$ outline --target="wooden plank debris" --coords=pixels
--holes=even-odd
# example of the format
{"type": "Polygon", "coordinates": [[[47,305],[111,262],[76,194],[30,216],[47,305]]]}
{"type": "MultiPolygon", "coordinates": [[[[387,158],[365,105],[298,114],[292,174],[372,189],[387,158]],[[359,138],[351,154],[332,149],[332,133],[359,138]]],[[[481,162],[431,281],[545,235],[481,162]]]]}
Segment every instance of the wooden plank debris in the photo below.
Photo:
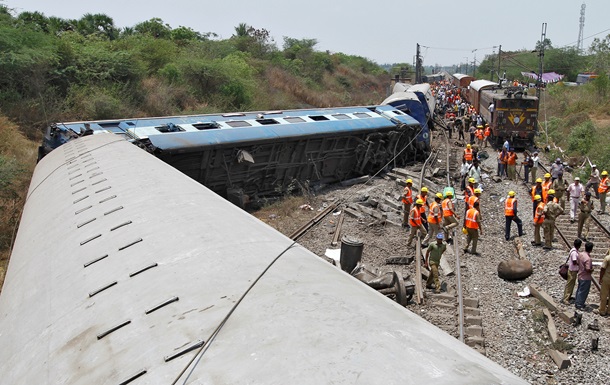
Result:
{"type": "Polygon", "coordinates": [[[552,342],[554,343],[558,340],[558,336],[556,327],[551,314],[549,310],[545,308],[544,307],[543,312],[547,319],[547,326],[549,334],[550,337],[552,342]]]}
{"type": "Polygon", "coordinates": [[[556,312],[559,317],[566,323],[571,324],[573,320],[571,316],[564,312],[559,309],[557,305],[550,296],[535,285],[531,284],[530,283],[529,287],[531,295],[532,295],[542,302],[550,311],[556,312]]]}
{"type": "Polygon", "coordinates": [[[554,361],[560,370],[566,369],[571,365],[571,361],[570,360],[566,354],[558,351],[557,350],[549,349],[548,352],[551,357],[554,361]]]}
{"type": "Polygon", "coordinates": [[[345,211],[342,211],[339,217],[331,245],[332,246],[336,246],[338,243],[344,219],[344,215],[345,211]]]}
{"type": "Polygon", "coordinates": [[[415,278],[416,276],[415,283],[415,300],[417,304],[423,304],[423,299],[422,278],[421,280],[422,273],[421,264],[422,260],[421,251],[421,240],[419,237],[419,230],[417,234],[416,249],[416,271],[415,278]]]}
{"type": "Polygon", "coordinates": [[[352,186],[357,184],[361,184],[366,183],[370,178],[371,177],[369,175],[361,176],[361,177],[346,180],[339,183],[344,187],[347,187],[352,186]]]}

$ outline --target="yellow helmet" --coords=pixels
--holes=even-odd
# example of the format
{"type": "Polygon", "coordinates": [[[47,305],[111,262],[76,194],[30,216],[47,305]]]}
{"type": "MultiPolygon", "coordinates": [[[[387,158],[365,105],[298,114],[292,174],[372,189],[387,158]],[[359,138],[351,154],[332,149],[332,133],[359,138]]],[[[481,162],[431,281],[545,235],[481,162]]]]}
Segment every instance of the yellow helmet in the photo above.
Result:
{"type": "Polygon", "coordinates": [[[477,125],[477,128],[483,128],[483,125],[477,125]]]}
{"type": "Polygon", "coordinates": [[[471,148],[471,145],[469,144],[468,143],[466,147],[468,148],[471,148]]]}
{"type": "Polygon", "coordinates": [[[547,173],[543,176],[546,178],[551,178],[551,174],[549,173],[547,173]]]}
{"type": "Polygon", "coordinates": [[[513,197],[517,194],[513,191],[509,191],[508,194],[508,196],[513,197]]]}
{"type": "Polygon", "coordinates": [[[446,196],[453,196],[453,193],[451,191],[447,191],[446,194],[446,196]]]}
{"type": "Polygon", "coordinates": [[[549,189],[548,191],[548,195],[553,195],[555,194],[555,190],[553,189],[549,189]]]}
{"type": "Polygon", "coordinates": [[[421,192],[428,192],[428,188],[426,187],[422,187],[421,190],[421,192]]]}
{"type": "Polygon", "coordinates": [[[436,193],[436,197],[437,197],[441,199],[443,198],[443,194],[439,192],[440,193],[436,193]]]}
{"type": "Polygon", "coordinates": [[[534,198],[534,200],[541,200],[541,196],[539,195],[535,195],[534,198]]]}
{"type": "Polygon", "coordinates": [[[424,203],[425,202],[421,199],[417,199],[415,203],[418,205],[423,205],[424,203]]]}
{"type": "Polygon", "coordinates": [[[536,181],[536,183],[542,183],[543,182],[541,178],[537,178],[536,181]]]}
{"type": "Polygon", "coordinates": [[[603,176],[607,176],[608,174],[608,172],[604,170],[605,171],[602,171],[601,175],[603,176]]]}
{"type": "Polygon", "coordinates": [[[466,228],[464,226],[462,229],[462,233],[464,234],[468,234],[468,232],[466,228]]]}
{"type": "Polygon", "coordinates": [[[474,191],[475,194],[479,194],[483,191],[479,188],[476,188],[474,191]]]}
{"type": "Polygon", "coordinates": [[[411,179],[407,179],[406,182],[408,184],[412,184],[413,183],[411,179]]]}
{"type": "Polygon", "coordinates": [[[475,179],[471,177],[468,179],[469,184],[470,183],[475,183],[475,179]]]}

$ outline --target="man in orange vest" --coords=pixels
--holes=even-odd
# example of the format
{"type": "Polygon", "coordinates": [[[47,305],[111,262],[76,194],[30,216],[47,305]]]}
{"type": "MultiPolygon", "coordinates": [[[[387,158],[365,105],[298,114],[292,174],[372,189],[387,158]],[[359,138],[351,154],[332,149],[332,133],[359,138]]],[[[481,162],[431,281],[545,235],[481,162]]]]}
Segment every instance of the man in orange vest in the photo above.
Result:
{"type": "Polygon", "coordinates": [[[429,205],[427,201],[428,189],[427,187],[422,187],[419,194],[416,196],[416,200],[420,198],[423,202],[422,206],[420,208],[420,214],[422,218],[423,225],[427,232],[428,228],[428,224],[427,220],[426,209],[429,209],[429,205]]]}
{"type": "Polygon", "coordinates": [[[544,176],[544,180],[541,185],[543,189],[541,197],[542,197],[542,200],[546,202],[547,194],[548,196],[548,191],[552,188],[552,184],[553,182],[551,178],[551,174],[547,172],[544,176]]]}
{"type": "Polygon", "coordinates": [[[406,185],[403,190],[402,201],[404,208],[403,221],[402,226],[403,228],[408,226],[408,218],[411,207],[413,202],[412,191],[412,182],[411,178],[406,180],[406,185]]]}
{"type": "Polygon", "coordinates": [[[478,125],[476,131],[475,130],[475,135],[477,139],[477,145],[479,149],[483,147],[484,137],[484,132],[483,127],[482,125],[478,125]]]}
{"type": "Polygon", "coordinates": [[[533,220],[534,224],[534,241],[531,242],[533,246],[537,246],[538,247],[542,246],[542,243],[540,231],[545,218],[544,213],[545,203],[541,201],[541,195],[535,195],[533,199],[534,199],[534,204],[536,204],[536,208],[534,214],[533,220]]]}
{"type": "Polygon", "coordinates": [[[508,179],[512,180],[516,182],[517,181],[516,176],[516,171],[517,155],[515,152],[514,148],[511,147],[508,152],[506,161],[507,165],[507,171],[508,179]]]}
{"type": "Polygon", "coordinates": [[[449,237],[449,231],[453,229],[458,226],[458,222],[459,218],[455,212],[454,205],[452,199],[454,194],[450,191],[447,191],[445,201],[444,199],[442,203],[443,219],[443,225],[444,229],[445,237],[448,243],[452,243],[452,241],[449,237]]]}
{"type": "Polygon", "coordinates": [[[597,214],[605,214],[607,193],[610,188],[610,181],[608,177],[608,173],[605,169],[601,174],[601,178],[598,190],[600,202],[600,209],[597,214]]]}
{"type": "Polygon", "coordinates": [[[535,200],[535,196],[538,195],[542,198],[543,192],[542,184],[542,180],[541,178],[537,178],[535,182],[537,183],[531,188],[531,196],[533,204],[533,215],[535,215],[536,209],[536,208],[538,204],[535,200]]]}
{"type": "Polygon", "coordinates": [[[481,216],[479,210],[479,203],[478,201],[474,203],[474,207],[468,210],[465,217],[464,226],[467,231],[467,244],[463,251],[468,254],[468,248],[472,241],[472,248],[470,253],[476,255],[480,255],[476,251],[479,235],[482,235],[481,216]]]}
{"type": "Polygon", "coordinates": [[[484,147],[488,147],[489,141],[490,143],[491,130],[489,125],[487,123],[484,131],[485,143],[484,147]]]}
{"type": "Polygon", "coordinates": [[[477,189],[474,189],[474,194],[468,197],[465,207],[466,207],[466,212],[471,208],[473,208],[475,202],[480,202],[479,198],[482,192],[483,191],[479,188],[475,188],[477,189]]]}
{"type": "Polygon", "coordinates": [[[473,151],[470,144],[467,144],[466,149],[465,147],[463,156],[464,160],[466,160],[467,163],[472,163],[473,157],[473,151]]]}
{"type": "Polygon", "coordinates": [[[420,209],[424,203],[421,199],[417,199],[414,206],[411,208],[409,218],[409,224],[411,229],[407,243],[407,247],[411,247],[413,239],[419,231],[419,237],[427,237],[427,232],[423,224],[420,209]]]}
{"type": "Polygon", "coordinates": [[[522,223],[521,219],[517,216],[517,200],[514,195],[516,195],[514,191],[509,191],[508,196],[505,202],[505,210],[504,208],[505,216],[505,237],[506,241],[510,241],[510,236],[511,226],[513,221],[517,224],[519,237],[523,235],[522,223]]]}
{"type": "Polygon", "coordinates": [[[428,244],[428,241],[431,235],[434,237],[441,231],[441,223],[443,218],[442,214],[441,205],[442,195],[441,193],[437,193],[434,199],[434,202],[430,203],[429,212],[427,219],[428,225],[428,233],[426,237],[423,241],[423,244],[428,244]]]}

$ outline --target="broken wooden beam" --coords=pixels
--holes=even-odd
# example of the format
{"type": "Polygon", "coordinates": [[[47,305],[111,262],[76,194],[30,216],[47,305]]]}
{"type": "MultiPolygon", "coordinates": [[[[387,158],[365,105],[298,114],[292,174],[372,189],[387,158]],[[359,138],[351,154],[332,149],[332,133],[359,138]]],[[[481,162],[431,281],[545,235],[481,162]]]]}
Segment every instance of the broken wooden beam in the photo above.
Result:
{"type": "Polygon", "coordinates": [[[353,186],[353,185],[366,183],[370,178],[370,176],[368,175],[367,175],[359,177],[343,181],[340,182],[341,186],[346,187],[353,186]]]}
{"type": "Polygon", "coordinates": [[[550,296],[535,285],[531,284],[529,286],[530,293],[539,300],[550,310],[557,313],[557,314],[565,323],[571,324],[573,320],[572,317],[565,312],[559,310],[558,306],[550,296]]]}
{"type": "Polygon", "coordinates": [[[566,354],[553,349],[549,349],[548,352],[549,354],[560,370],[566,369],[571,365],[571,361],[570,360],[566,354]]]}
{"type": "Polygon", "coordinates": [[[415,299],[417,304],[423,304],[423,294],[422,283],[421,274],[422,276],[421,261],[422,258],[421,253],[421,241],[419,237],[419,229],[417,233],[416,250],[416,272],[415,287],[415,299]]]}
{"type": "Polygon", "coordinates": [[[549,334],[550,340],[554,343],[558,340],[558,336],[556,327],[551,314],[549,310],[545,308],[544,307],[543,312],[547,319],[547,326],[549,334]]]}
{"type": "Polygon", "coordinates": [[[339,217],[338,221],[333,238],[332,243],[331,241],[331,246],[336,246],[338,243],[339,238],[341,231],[342,226],[344,219],[344,212],[346,211],[342,211],[339,217]]]}

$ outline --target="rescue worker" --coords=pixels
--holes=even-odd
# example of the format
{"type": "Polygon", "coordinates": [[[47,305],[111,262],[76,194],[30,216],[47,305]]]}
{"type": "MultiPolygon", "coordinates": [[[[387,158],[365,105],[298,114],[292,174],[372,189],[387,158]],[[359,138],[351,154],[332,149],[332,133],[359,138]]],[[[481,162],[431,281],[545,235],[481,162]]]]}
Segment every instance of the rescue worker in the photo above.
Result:
{"type": "Polygon", "coordinates": [[[443,233],[438,233],[436,236],[436,243],[430,243],[426,251],[425,258],[425,262],[424,266],[430,270],[430,273],[426,282],[426,287],[431,288],[432,283],[434,283],[435,293],[439,294],[441,291],[441,287],[438,270],[443,253],[446,251],[447,245],[443,241],[443,233]]]}
{"type": "Polygon", "coordinates": [[[583,200],[579,204],[579,211],[578,222],[577,237],[583,240],[583,241],[587,241],[587,237],[589,232],[589,224],[590,216],[594,209],[593,204],[591,197],[592,196],[591,192],[587,191],[583,200]],[[582,234],[583,227],[585,227],[585,234],[583,238],[582,234]]]}
{"type": "Polygon", "coordinates": [[[407,247],[411,247],[413,239],[419,231],[419,238],[427,236],[427,232],[423,224],[420,210],[424,203],[424,201],[420,199],[417,199],[414,206],[410,210],[409,218],[410,232],[407,243],[407,247]]]}
{"type": "Polygon", "coordinates": [[[467,144],[465,149],[464,150],[463,156],[464,160],[468,163],[472,163],[473,157],[473,151],[471,145],[472,144],[467,144]]]}
{"type": "Polygon", "coordinates": [[[450,191],[448,191],[445,198],[442,203],[443,219],[443,225],[445,237],[448,243],[452,243],[452,240],[449,236],[449,231],[453,229],[458,226],[459,216],[455,212],[454,205],[452,199],[454,194],[450,191]]]}
{"type": "Polygon", "coordinates": [[[548,192],[552,187],[553,180],[551,180],[551,174],[547,173],[544,175],[544,179],[545,178],[541,185],[543,189],[541,197],[542,197],[543,201],[546,201],[546,199],[548,192]]]}
{"type": "Polygon", "coordinates": [[[517,158],[518,158],[513,147],[511,147],[508,152],[506,161],[507,167],[507,171],[508,179],[516,182],[516,168],[517,158]]]}
{"type": "MultiPolygon", "coordinates": [[[[533,215],[535,215],[537,204],[535,201],[535,196],[538,195],[542,198],[543,192],[542,184],[542,180],[543,179],[540,178],[536,179],[536,184],[532,187],[531,191],[531,195],[533,204],[533,215]]],[[[544,199],[543,202],[547,202],[544,199]]]]}
{"type": "Polygon", "coordinates": [[[509,191],[508,196],[505,202],[505,207],[504,211],[505,215],[505,240],[508,241],[510,240],[510,236],[511,226],[513,221],[517,224],[519,237],[523,236],[522,220],[518,217],[517,208],[517,200],[514,195],[516,195],[514,191],[509,191]]]}
{"type": "Polygon", "coordinates": [[[437,193],[434,198],[434,201],[430,204],[428,218],[427,216],[428,228],[428,233],[426,237],[423,241],[424,244],[427,244],[430,237],[440,233],[442,224],[443,214],[441,208],[442,193],[437,193]]]}
{"type": "Polygon", "coordinates": [[[546,205],[545,203],[541,201],[541,195],[535,195],[534,199],[534,203],[537,205],[535,211],[533,219],[534,225],[534,241],[530,242],[534,246],[540,247],[542,244],[540,230],[543,224],[545,216],[544,215],[544,209],[546,205]]]}
{"type": "Polygon", "coordinates": [[[484,132],[483,127],[482,125],[478,125],[476,130],[475,133],[475,134],[477,141],[477,146],[479,149],[483,147],[484,141],[484,132]]]}
{"type": "Polygon", "coordinates": [[[467,208],[467,206],[468,198],[474,195],[475,187],[475,179],[471,177],[469,178],[468,179],[468,187],[467,185],[464,191],[464,200],[467,208]]]}
{"type": "Polygon", "coordinates": [[[605,214],[606,206],[606,201],[607,193],[610,188],[610,181],[608,177],[608,173],[605,169],[601,174],[601,178],[600,183],[598,189],[600,204],[600,211],[598,211],[598,214],[605,214]]]}
{"type": "Polygon", "coordinates": [[[554,203],[554,195],[548,195],[547,198],[546,204],[543,211],[544,213],[544,220],[542,225],[544,233],[544,239],[545,243],[543,248],[546,250],[552,249],[552,241],[554,237],[554,231],[555,219],[560,215],[564,213],[558,203],[554,203]]]}
{"type": "Polygon", "coordinates": [[[488,124],[486,124],[484,132],[485,142],[485,143],[484,147],[488,147],[488,143],[489,145],[490,143],[491,130],[488,124]]]}
{"type": "Polygon", "coordinates": [[[468,210],[465,217],[464,226],[467,232],[467,244],[463,251],[468,254],[468,248],[472,241],[472,248],[470,253],[476,255],[480,255],[476,251],[479,235],[482,235],[481,216],[479,209],[479,203],[478,201],[474,203],[474,207],[468,210]]]}
{"type": "Polygon", "coordinates": [[[555,196],[558,200],[562,209],[565,211],[566,196],[566,192],[569,185],[565,179],[563,179],[563,172],[558,172],[558,178],[554,180],[552,184],[552,188],[555,192],[555,196]]]}
{"type": "Polygon", "coordinates": [[[404,208],[403,222],[402,225],[403,228],[408,226],[408,219],[410,210],[413,202],[412,191],[412,182],[411,178],[406,180],[406,185],[403,190],[402,201],[404,208]]]}
{"type": "Polygon", "coordinates": [[[428,229],[428,225],[427,220],[426,209],[429,209],[429,205],[427,201],[428,189],[427,187],[422,187],[420,192],[421,193],[416,196],[416,199],[420,199],[424,202],[420,208],[420,212],[422,219],[423,225],[427,231],[428,229]]]}
{"type": "Polygon", "coordinates": [[[480,188],[475,188],[477,189],[474,189],[474,194],[470,196],[466,202],[465,209],[466,207],[466,212],[471,208],[473,208],[475,202],[480,202],[479,198],[481,194],[482,190],[478,189],[480,188]]]}
{"type": "Polygon", "coordinates": [[[598,186],[599,188],[600,180],[600,173],[595,164],[591,165],[591,172],[590,177],[585,187],[585,190],[587,193],[592,186],[594,193],[596,197],[596,199],[599,199],[598,186]]]}

